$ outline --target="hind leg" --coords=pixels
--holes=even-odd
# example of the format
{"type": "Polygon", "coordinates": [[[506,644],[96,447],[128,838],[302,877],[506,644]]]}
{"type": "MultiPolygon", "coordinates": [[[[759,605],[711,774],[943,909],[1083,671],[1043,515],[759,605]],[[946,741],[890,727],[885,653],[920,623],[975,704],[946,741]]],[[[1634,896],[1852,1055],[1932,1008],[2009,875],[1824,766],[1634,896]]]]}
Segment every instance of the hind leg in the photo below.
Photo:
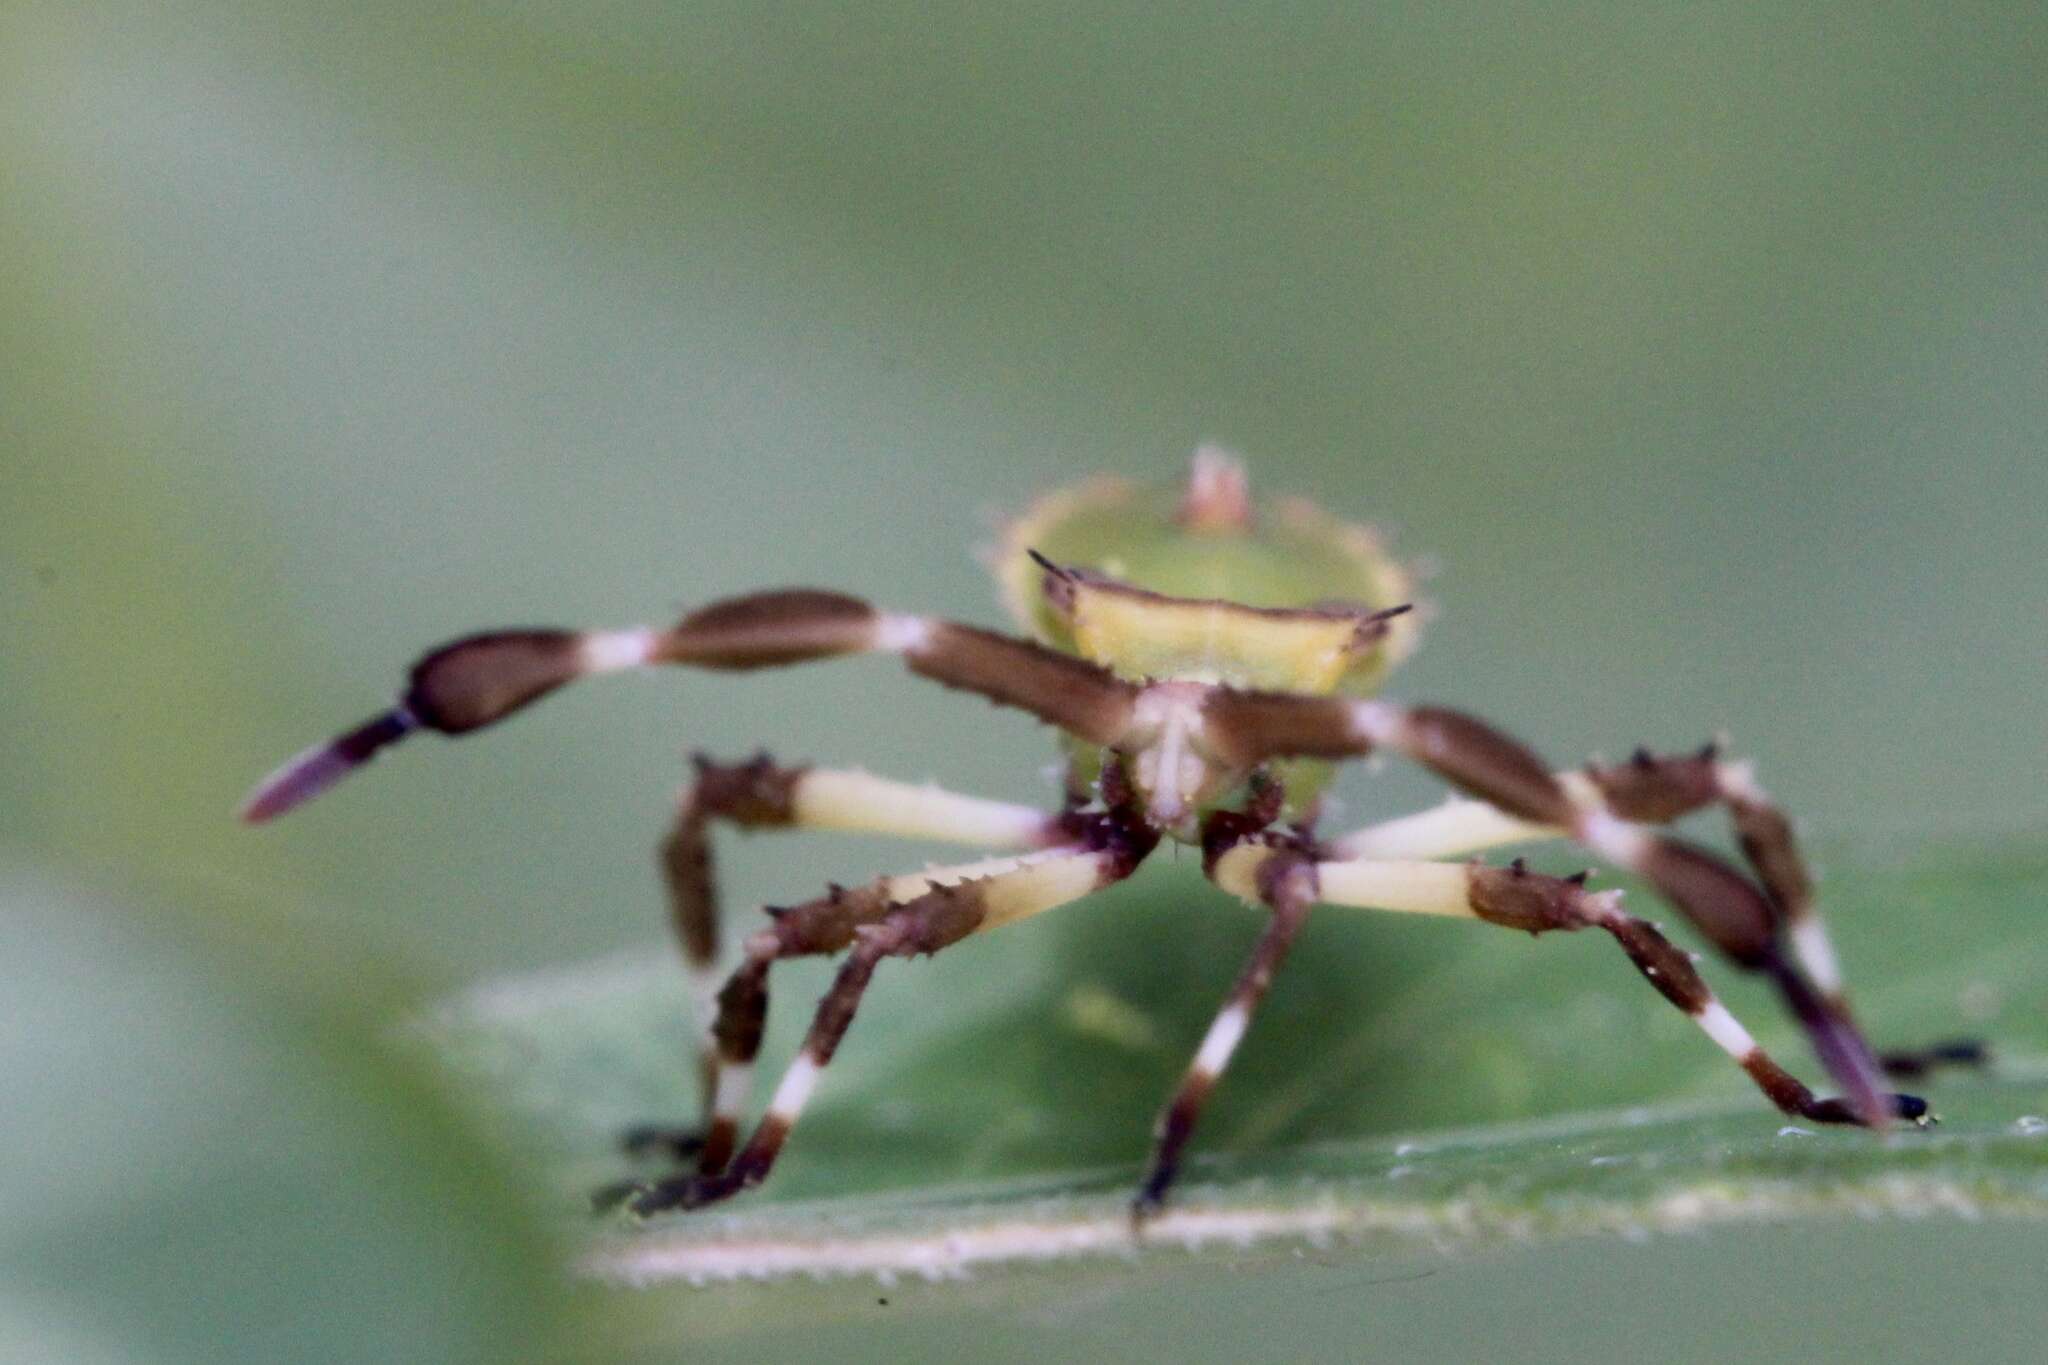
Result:
{"type": "MultiPolygon", "coordinates": [[[[1715,743],[1692,753],[1657,755],[1639,747],[1627,762],[1554,774],[1559,784],[1574,795],[1580,808],[1603,807],[1624,820],[1663,826],[1715,805],[1727,811],[1743,855],[1769,897],[1794,958],[1834,1016],[1852,1020],[1844,975],[1813,896],[1813,880],[1789,819],[1757,782],[1751,762],[1725,758],[1715,743]]],[[[1570,837],[1569,829],[1519,820],[1482,800],[1456,799],[1435,808],[1361,829],[1331,842],[1338,857],[1396,859],[1457,857],[1508,843],[1570,837]]],[[[1919,1076],[1939,1066],[1982,1064],[1987,1053],[1981,1042],[1953,1040],[1918,1049],[1889,1051],[1878,1055],[1882,1069],[1896,1076],[1919,1076]]]]}

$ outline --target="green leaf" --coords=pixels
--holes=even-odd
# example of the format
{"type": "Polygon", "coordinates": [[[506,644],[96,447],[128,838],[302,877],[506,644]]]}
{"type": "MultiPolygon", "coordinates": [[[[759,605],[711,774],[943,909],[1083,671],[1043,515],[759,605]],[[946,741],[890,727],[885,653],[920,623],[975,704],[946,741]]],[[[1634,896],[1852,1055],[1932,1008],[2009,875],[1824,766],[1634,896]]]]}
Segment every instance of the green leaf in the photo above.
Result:
{"type": "MultiPolygon", "coordinates": [[[[1601,1236],[1615,1249],[1658,1234],[1861,1219],[2040,1220],[2048,1215],[2048,1082],[2043,935],[2032,925],[2048,887],[2048,858],[2032,849],[1950,854],[1899,868],[1866,867],[1830,879],[1825,902],[1859,980],[1859,1010],[1880,1046],[1971,1033],[1992,1039],[1998,1057],[1989,1074],[1942,1074],[1926,1089],[1943,1122],[1882,1135],[1788,1124],[1597,935],[1529,940],[1472,926],[1319,911],[1197,1136],[1197,1158],[1137,1257],[1191,1283],[1220,1265],[1332,1245],[1315,1255],[1370,1267],[1601,1236]]],[[[583,1271],[604,1281],[637,1284],[848,1274],[877,1278],[1025,1274],[1027,1284],[1120,1282],[1130,1275],[1126,1205],[1154,1114],[1258,926],[1184,869],[1165,869],[1068,916],[883,973],[773,1179],[724,1209],[645,1222],[588,1218],[583,1271]]],[[[614,1135],[628,1124],[691,1114],[679,980],[663,954],[649,960],[488,984],[420,1024],[451,1065],[496,1096],[506,1123],[546,1155],[566,1217],[589,1189],[624,1172],[614,1135]]],[[[743,1331],[769,1301],[782,1327],[851,1312],[873,1296],[792,1288],[688,1301],[691,1331],[743,1331]]],[[[1706,970],[1780,1060],[1818,1078],[1793,1029],[1729,966],[1709,958],[1706,970]]],[[[810,963],[780,973],[768,1057],[785,1056],[822,979],[810,963]]]]}
{"type": "Polygon", "coordinates": [[[553,1237],[534,1218],[521,1181],[431,1074],[382,1038],[402,993],[402,973],[317,923],[209,898],[136,900],[20,872],[0,856],[0,1092],[8,1097],[0,1135],[0,1359],[162,1361],[409,1360],[500,1361],[545,1350],[566,1309],[553,1237]]]}

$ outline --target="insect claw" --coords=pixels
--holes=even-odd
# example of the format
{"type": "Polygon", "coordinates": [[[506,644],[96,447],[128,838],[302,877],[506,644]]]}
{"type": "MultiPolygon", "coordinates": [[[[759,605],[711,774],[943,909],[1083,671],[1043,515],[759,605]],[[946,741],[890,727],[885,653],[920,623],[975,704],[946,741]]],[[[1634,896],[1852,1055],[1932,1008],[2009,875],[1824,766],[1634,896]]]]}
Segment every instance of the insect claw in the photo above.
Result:
{"type": "Polygon", "coordinates": [[[1587,883],[1591,870],[1586,869],[1567,876],[1563,880],[1572,885],[1582,887],[1587,883]]]}
{"type": "Polygon", "coordinates": [[[1721,741],[1717,739],[1710,739],[1704,744],[1700,745],[1700,751],[1692,756],[1704,763],[1710,763],[1721,756],[1721,741]]]}
{"type": "Polygon", "coordinates": [[[643,1182],[631,1179],[623,1179],[601,1186],[590,1194],[591,1213],[599,1215],[606,1214],[648,1192],[650,1187],[643,1182]]]}
{"type": "Polygon", "coordinates": [[[1640,768],[1650,768],[1656,765],[1656,758],[1646,746],[1637,746],[1631,756],[1631,763],[1640,768]]]}
{"type": "Polygon", "coordinates": [[[1525,876],[1528,871],[1526,860],[1518,856],[1510,863],[1510,870],[1513,875],[1518,877],[1525,876]]]}
{"type": "Polygon", "coordinates": [[[703,1147],[704,1137],[701,1131],[654,1124],[643,1124],[628,1128],[619,1134],[619,1145],[628,1155],[641,1156],[652,1154],[684,1158],[694,1155],[703,1147]]]}
{"type": "Polygon", "coordinates": [[[672,1176],[643,1187],[630,1199],[629,1208],[634,1215],[643,1218],[671,1210],[694,1210],[728,1198],[758,1183],[762,1174],[758,1169],[748,1174],[730,1166],[723,1172],[712,1175],[701,1174],[672,1176]]]}
{"type": "Polygon", "coordinates": [[[625,1203],[628,1211],[637,1218],[643,1218],[675,1208],[687,1209],[695,1206],[687,1185],[674,1181],[664,1181],[654,1184],[640,1186],[625,1203]]]}

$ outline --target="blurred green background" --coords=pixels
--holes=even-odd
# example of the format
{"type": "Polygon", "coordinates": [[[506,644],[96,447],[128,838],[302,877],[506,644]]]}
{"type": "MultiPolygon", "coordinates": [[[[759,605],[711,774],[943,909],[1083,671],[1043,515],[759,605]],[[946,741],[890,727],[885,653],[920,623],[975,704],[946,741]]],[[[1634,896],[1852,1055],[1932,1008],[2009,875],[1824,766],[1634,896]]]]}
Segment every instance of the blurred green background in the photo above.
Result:
{"type": "MultiPolygon", "coordinates": [[[[1046,797],[1048,742],[1027,723],[864,662],[751,679],[658,676],[574,690],[520,724],[455,747],[422,741],[276,829],[238,829],[234,805],[277,759],[380,706],[423,646],[485,624],[635,622],[747,586],[809,582],[984,621],[993,602],[971,555],[992,516],[1093,471],[1174,478],[1198,439],[1241,449],[1258,480],[1376,522],[1433,564],[1437,623],[1395,689],[1501,718],[1559,762],[1730,732],[1821,844],[1907,852],[1933,836],[2040,833],[2048,475],[2048,21],[2030,5],[760,6],[615,0],[591,5],[17,4],[0,15],[0,847],[16,979],[8,1092],[51,1077],[44,1136],[0,1181],[74,1191],[33,1206],[68,1238],[138,1222],[122,1165],[155,1148],[171,1239],[235,1243],[235,1135],[262,1110],[339,1192],[427,1188],[410,1207],[476,1206],[530,1228],[489,1161],[452,1175],[415,1160],[426,1080],[375,1049],[380,1020],[450,982],[619,951],[665,954],[650,856],[688,747],[827,759],[1022,800],[1046,797]],[[120,1084],[95,1058],[147,1044],[232,1090],[120,1084]],[[68,1105],[106,1144],[62,1142],[68,1105]]],[[[131,1314],[77,1359],[270,1349],[129,1265],[88,1297],[131,1314]]],[[[920,848],[824,840],[747,844],[724,859],[735,908],[924,857],[920,848]]],[[[457,1271],[392,1219],[360,1234],[306,1218],[369,1275],[404,1246],[488,1298],[534,1263],[457,1271]]],[[[65,1306],[83,1268],[0,1302],[0,1336],[87,1331],[65,1306]]],[[[1074,941],[1048,923],[953,981],[1049,971],[1074,941]]],[[[1428,783],[1395,770],[1340,788],[1357,821],[1434,798],[1428,783]]],[[[427,1356],[498,1358],[539,1338],[487,1313],[427,1356]]],[[[319,1189],[258,1190],[256,1215],[305,1216],[319,1189]]],[[[25,1222],[19,1264],[60,1265],[25,1222]]],[[[1886,925],[1844,925],[1852,965],[1886,925]]],[[[482,1222],[461,1229],[472,1251],[509,1245],[482,1222]]]]}

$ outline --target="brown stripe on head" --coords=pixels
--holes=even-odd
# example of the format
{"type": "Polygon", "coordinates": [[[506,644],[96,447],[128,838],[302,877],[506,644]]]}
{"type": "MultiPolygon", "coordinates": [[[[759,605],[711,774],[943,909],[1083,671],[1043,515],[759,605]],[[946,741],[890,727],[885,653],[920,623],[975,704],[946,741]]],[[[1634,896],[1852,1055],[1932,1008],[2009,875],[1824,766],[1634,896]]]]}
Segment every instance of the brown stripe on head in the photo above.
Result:
{"type": "Polygon", "coordinates": [[[712,604],[686,617],[658,641],[657,661],[736,670],[774,666],[864,651],[873,647],[878,614],[870,604],[843,594],[807,589],[787,589],[758,593],[712,604]]]}
{"type": "Polygon", "coordinates": [[[1260,606],[1214,597],[1181,596],[1153,590],[1085,569],[1056,566],[1046,579],[1047,605],[1062,620],[1076,650],[1084,657],[1132,679],[1210,677],[1236,687],[1324,695],[1375,660],[1395,621],[1410,611],[1407,603],[1379,609],[1349,602],[1295,606],[1260,606]]]}
{"type": "Polygon", "coordinates": [[[1351,647],[1354,652],[1360,653],[1377,646],[1393,633],[1398,621],[1415,613],[1416,604],[1408,602],[1373,611],[1353,613],[1357,622],[1351,647]]]}
{"type": "Polygon", "coordinates": [[[1041,582],[1041,593],[1047,605],[1060,616],[1071,617],[1075,606],[1077,591],[1077,581],[1073,572],[1057,564],[1034,548],[1026,548],[1026,555],[1045,572],[1041,582]]]}
{"type": "Polygon", "coordinates": [[[1333,658],[1340,662],[1338,688],[1368,694],[1391,667],[1412,652],[1421,623],[1409,615],[1369,642],[1346,641],[1336,632],[1310,642],[1313,668],[1303,671],[1302,631],[1281,651],[1271,638],[1232,642],[1229,635],[1263,629],[1260,619],[1198,612],[1163,626],[1129,617],[1149,604],[1139,598],[1095,603],[1104,620],[1076,620],[1099,612],[1076,609],[1086,573],[1157,594],[1153,602],[1207,603],[1223,597],[1242,606],[1313,613],[1325,607],[1368,612],[1412,600],[1413,579],[1376,535],[1298,498],[1254,499],[1234,463],[1217,451],[1204,451],[1188,480],[1152,488],[1104,478],[1042,498],[1008,527],[990,559],[1015,622],[1049,645],[1077,650],[1131,678],[1204,677],[1242,687],[1327,692],[1326,672],[1333,658]],[[1297,669],[1285,679],[1257,671],[1284,665],[1297,669]],[[1201,637],[1214,624],[1214,651],[1201,637]],[[1048,574],[1045,561],[1068,567],[1048,574]]]}

